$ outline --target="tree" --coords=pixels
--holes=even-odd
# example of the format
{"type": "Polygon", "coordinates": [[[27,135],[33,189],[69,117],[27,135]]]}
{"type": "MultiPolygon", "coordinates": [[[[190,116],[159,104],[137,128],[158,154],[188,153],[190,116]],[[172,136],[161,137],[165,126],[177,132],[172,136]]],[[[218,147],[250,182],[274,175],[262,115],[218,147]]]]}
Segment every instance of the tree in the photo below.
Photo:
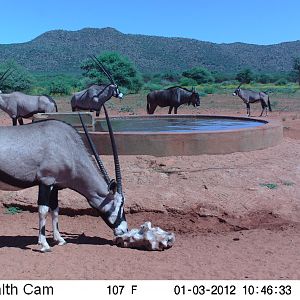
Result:
{"type": "Polygon", "coordinates": [[[196,86],[198,84],[197,81],[196,81],[193,79],[192,78],[182,77],[179,83],[180,83],[181,86],[196,86]]]}
{"type": "Polygon", "coordinates": [[[296,57],[298,58],[294,58],[293,67],[293,69],[296,75],[297,80],[300,86],[300,57],[296,57]]]}
{"type": "MultiPolygon", "coordinates": [[[[132,62],[127,58],[115,52],[106,52],[101,55],[97,56],[97,57],[111,74],[117,85],[127,88],[130,91],[135,93],[139,91],[142,86],[142,78],[140,74],[136,69],[132,62]]],[[[108,79],[95,65],[91,59],[87,59],[82,63],[81,67],[84,71],[83,75],[91,79],[91,83],[97,84],[104,83],[109,83],[108,79]]]]}
{"type": "Polygon", "coordinates": [[[254,78],[254,76],[252,72],[249,68],[248,68],[241,70],[236,76],[236,81],[237,79],[240,83],[244,83],[249,84],[254,78]]]}
{"type": "Polygon", "coordinates": [[[210,71],[207,70],[207,69],[200,67],[195,67],[182,73],[183,76],[195,80],[198,84],[205,83],[213,82],[214,80],[214,78],[210,71]]]}
{"type": "Polygon", "coordinates": [[[51,82],[49,87],[48,89],[48,93],[54,95],[69,95],[71,92],[71,86],[65,81],[61,79],[56,79],[51,82]]]}
{"type": "Polygon", "coordinates": [[[10,60],[1,65],[0,66],[0,74],[3,74],[6,70],[10,69],[12,72],[2,84],[0,88],[1,90],[6,92],[19,91],[27,91],[32,87],[33,79],[32,75],[24,68],[23,67],[12,60],[10,60]]]}
{"type": "Polygon", "coordinates": [[[270,83],[272,80],[271,76],[268,74],[263,73],[258,75],[257,74],[256,81],[263,84],[270,83]]]}
{"type": "Polygon", "coordinates": [[[164,80],[174,83],[175,82],[179,82],[181,78],[181,74],[177,73],[179,72],[171,71],[167,71],[169,72],[165,72],[161,74],[161,78],[164,80]]]}

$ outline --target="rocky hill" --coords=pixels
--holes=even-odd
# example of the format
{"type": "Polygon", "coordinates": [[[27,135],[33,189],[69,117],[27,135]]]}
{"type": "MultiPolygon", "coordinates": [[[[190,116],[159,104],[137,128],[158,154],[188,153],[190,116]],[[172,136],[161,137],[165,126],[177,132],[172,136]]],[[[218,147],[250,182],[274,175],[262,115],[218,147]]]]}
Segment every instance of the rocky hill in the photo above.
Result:
{"type": "Polygon", "coordinates": [[[130,58],[141,72],[157,72],[173,70],[181,71],[196,66],[203,66],[213,71],[218,71],[228,73],[236,72],[243,68],[248,67],[259,72],[271,72],[290,71],[292,67],[292,58],[300,55],[300,41],[289,42],[272,45],[258,45],[241,43],[219,44],[184,38],[175,38],[129,34],[124,34],[112,28],[97,29],[93,28],[86,28],[76,31],[55,30],[47,32],[28,42],[15,44],[0,44],[0,63],[8,59],[13,59],[31,71],[50,73],[80,73],[80,62],[92,54],[98,54],[104,51],[116,51],[130,58]]]}

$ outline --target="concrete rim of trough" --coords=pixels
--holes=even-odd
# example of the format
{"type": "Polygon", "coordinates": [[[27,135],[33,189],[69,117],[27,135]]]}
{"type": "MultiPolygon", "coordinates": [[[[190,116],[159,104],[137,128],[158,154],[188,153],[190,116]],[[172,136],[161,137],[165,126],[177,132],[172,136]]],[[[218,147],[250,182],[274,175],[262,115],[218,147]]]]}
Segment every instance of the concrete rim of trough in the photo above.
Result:
{"type": "MultiPolygon", "coordinates": [[[[115,132],[115,136],[119,154],[122,155],[142,155],[165,156],[176,156],[208,154],[226,154],[236,152],[243,152],[263,149],[277,145],[282,141],[283,135],[283,127],[280,121],[243,117],[216,115],[156,115],[152,116],[129,116],[111,117],[111,119],[123,119],[176,118],[223,118],[245,120],[251,120],[265,123],[261,126],[257,126],[245,128],[216,131],[205,131],[179,132],[140,132],[136,131],[124,132],[115,132]]],[[[107,155],[111,155],[111,150],[108,132],[91,132],[92,137],[100,154],[107,155]]],[[[80,132],[83,138],[85,139],[83,132],[80,132]]],[[[95,121],[99,120],[104,118],[96,118],[95,121]]]]}

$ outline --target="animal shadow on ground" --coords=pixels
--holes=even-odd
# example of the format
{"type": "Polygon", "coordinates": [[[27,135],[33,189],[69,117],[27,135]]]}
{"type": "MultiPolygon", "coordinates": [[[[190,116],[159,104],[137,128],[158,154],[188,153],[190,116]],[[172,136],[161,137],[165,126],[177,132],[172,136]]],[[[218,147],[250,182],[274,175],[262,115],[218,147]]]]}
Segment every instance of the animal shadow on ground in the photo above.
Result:
{"type": "MultiPolygon", "coordinates": [[[[35,246],[38,241],[38,236],[18,236],[0,236],[0,249],[5,247],[14,248],[19,248],[25,250],[37,251],[31,248],[31,246],[35,246]]],[[[108,240],[97,236],[87,236],[84,234],[71,234],[62,232],[62,236],[63,235],[67,243],[71,244],[75,244],[98,245],[108,245],[113,246],[114,244],[112,240],[108,240]]],[[[51,237],[47,238],[47,239],[51,247],[55,245],[55,244],[51,237]]]]}
{"type": "Polygon", "coordinates": [[[37,236],[0,236],[0,249],[3,248],[7,247],[14,248],[19,248],[25,250],[31,250],[31,248],[27,246],[37,244],[37,236]]]}
{"type": "Polygon", "coordinates": [[[62,235],[68,244],[77,244],[96,245],[108,245],[113,246],[114,244],[112,240],[110,240],[96,236],[86,236],[84,233],[80,234],[73,234],[71,235],[67,233],[63,233],[62,231],[62,235]]]}

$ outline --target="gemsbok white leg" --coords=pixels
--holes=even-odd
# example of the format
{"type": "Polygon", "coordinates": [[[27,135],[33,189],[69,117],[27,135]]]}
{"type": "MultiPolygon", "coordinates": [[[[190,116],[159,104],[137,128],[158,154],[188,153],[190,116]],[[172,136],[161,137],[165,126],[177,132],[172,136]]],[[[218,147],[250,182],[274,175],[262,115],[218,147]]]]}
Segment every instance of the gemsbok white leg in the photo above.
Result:
{"type": "Polygon", "coordinates": [[[49,209],[49,207],[44,205],[39,205],[39,233],[38,244],[42,246],[40,250],[42,252],[47,252],[51,251],[51,249],[48,243],[47,243],[45,230],[46,220],[49,209]]]}
{"type": "Polygon", "coordinates": [[[66,243],[66,242],[61,236],[59,232],[58,225],[59,207],[55,208],[57,209],[51,210],[52,219],[53,235],[53,237],[55,242],[59,245],[65,245],[66,243]]]}

